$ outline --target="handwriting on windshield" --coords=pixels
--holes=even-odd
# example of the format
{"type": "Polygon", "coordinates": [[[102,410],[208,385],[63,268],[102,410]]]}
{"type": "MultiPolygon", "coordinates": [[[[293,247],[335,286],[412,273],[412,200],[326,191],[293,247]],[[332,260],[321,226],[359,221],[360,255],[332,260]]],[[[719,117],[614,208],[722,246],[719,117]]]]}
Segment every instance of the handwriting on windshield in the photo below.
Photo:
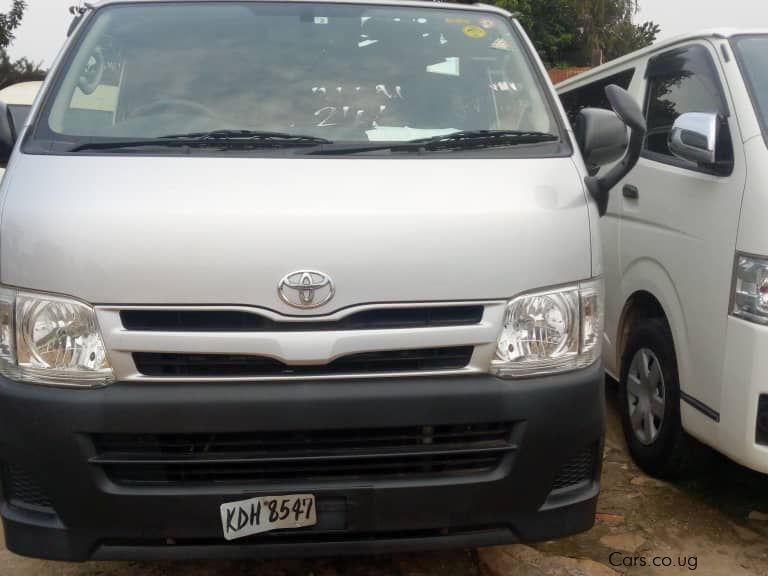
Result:
{"type": "Polygon", "coordinates": [[[313,114],[317,127],[328,127],[351,123],[355,125],[369,127],[378,125],[386,118],[386,114],[391,111],[395,102],[405,100],[402,86],[398,85],[376,84],[372,88],[367,86],[356,86],[352,87],[317,85],[311,88],[312,93],[321,100],[324,105],[316,109],[313,114]]]}

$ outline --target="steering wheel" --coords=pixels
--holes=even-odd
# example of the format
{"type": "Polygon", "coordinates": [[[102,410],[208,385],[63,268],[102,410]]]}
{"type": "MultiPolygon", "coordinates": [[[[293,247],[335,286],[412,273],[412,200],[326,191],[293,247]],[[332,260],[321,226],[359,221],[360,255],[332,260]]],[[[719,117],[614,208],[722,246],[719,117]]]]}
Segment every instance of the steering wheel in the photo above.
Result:
{"type": "Polygon", "coordinates": [[[96,47],[91,54],[78,80],[78,86],[83,93],[87,95],[93,94],[101,82],[105,71],[106,61],[101,47],[96,47]]]}
{"type": "Polygon", "coordinates": [[[202,114],[210,118],[216,118],[216,114],[212,110],[200,103],[188,100],[178,99],[168,99],[164,100],[160,100],[143,105],[135,109],[128,114],[128,118],[132,118],[144,116],[149,116],[165,112],[175,112],[180,108],[186,109],[194,113],[202,114]]]}

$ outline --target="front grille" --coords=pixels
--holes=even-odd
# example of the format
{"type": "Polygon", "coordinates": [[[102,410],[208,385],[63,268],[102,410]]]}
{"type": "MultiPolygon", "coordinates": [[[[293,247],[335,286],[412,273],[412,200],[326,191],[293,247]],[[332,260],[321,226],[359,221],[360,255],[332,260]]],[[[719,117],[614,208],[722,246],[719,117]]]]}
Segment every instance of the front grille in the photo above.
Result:
{"type": "Polygon", "coordinates": [[[327,479],[363,479],[368,480],[431,476],[446,476],[487,473],[500,465],[504,456],[515,449],[512,439],[514,424],[489,423],[388,428],[210,434],[137,435],[98,435],[93,437],[97,455],[90,462],[102,467],[111,480],[119,484],[136,485],[199,484],[252,484],[287,481],[313,481],[327,479]]]}
{"type": "Polygon", "coordinates": [[[591,481],[595,474],[597,449],[597,445],[590,445],[582,450],[562,467],[555,479],[551,490],[558,490],[566,488],[586,482],[591,481]]]}
{"type": "Polygon", "coordinates": [[[9,465],[2,466],[3,486],[6,501],[16,506],[29,507],[37,509],[41,509],[52,510],[53,506],[52,502],[37,483],[22,469],[18,467],[9,465]]]}
{"type": "Polygon", "coordinates": [[[282,322],[246,311],[188,310],[124,310],[119,313],[125,329],[137,331],[221,332],[287,332],[400,329],[474,325],[481,322],[484,308],[479,305],[462,306],[394,308],[384,308],[361,311],[334,321],[327,320],[282,322]]]}
{"type": "Polygon", "coordinates": [[[327,364],[317,365],[288,365],[278,360],[262,356],[217,354],[163,353],[133,352],[133,360],[139,373],[147,376],[166,377],[271,377],[410,372],[449,370],[462,369],[470,363],[473,352],[473,346],[360,353],[342,357],[327,364]]]}

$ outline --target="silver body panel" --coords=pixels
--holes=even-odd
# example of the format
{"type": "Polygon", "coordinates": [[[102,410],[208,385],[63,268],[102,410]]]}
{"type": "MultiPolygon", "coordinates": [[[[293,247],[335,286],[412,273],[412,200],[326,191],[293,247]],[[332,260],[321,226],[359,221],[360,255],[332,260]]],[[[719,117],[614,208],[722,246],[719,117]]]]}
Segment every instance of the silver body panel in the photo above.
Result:
{"type": "Polygon", "coordinates": [[[284,159],[115,156],[69,157],[21,155],[16,156],[10,180],[6,178],[0,244],[1,279],[4,284],[73,296],[95,304],[225,304],[259,306],[289,315],[322,315],[354,305],[379,302],[417,302],[502,299],[531,289],[584,279],[591,276],[590,229],[584,190],[572,159],[511,160],[365,159],[284,159]],[[277,284],[288,272],[312,268],[330,275],[337,286],[335,297],[320,309],[294,309],[279,298],[277,284]]]}
{"type": "MultiPolygon", "coordinates": [[[[94,304],[116,378],[125,381],[190,381],[196,378],[152,377],[138,373],[132,352],[240,354],[270,357],[290,365],[323,364],[356,353],[472,345],[475,349],[469,364],[460,370],[420,371],[420,375],[487,372],[493,357],[507,299],[519,293],[587,278],[592,274],[588,207],[578,171],[571,158],[498,160],[388,159],[299,159],[159,157],[65,157],[18,155],[5,186],[0,257],[3,284],[73,296],[94,304]],[[335,319],[370,308],[406,303],[455,304],[468,302],[485,304],[482,322],[477,325],[405,329],[263,333],[163,332],[128,331],[121,325],[120,310],[132,307],[247,311],[285,322],[310,318],[335,319]],[[333,299],[318,308],[298,309],[280,298],[277,285],[288,272],[303,269],[323,270],[337,285],[333,299]]],[[[275,378],[204,377],[204,381],[275,380],[275,378]]],[[[374,377],[405,376],[401,372],[374,377]]]]}

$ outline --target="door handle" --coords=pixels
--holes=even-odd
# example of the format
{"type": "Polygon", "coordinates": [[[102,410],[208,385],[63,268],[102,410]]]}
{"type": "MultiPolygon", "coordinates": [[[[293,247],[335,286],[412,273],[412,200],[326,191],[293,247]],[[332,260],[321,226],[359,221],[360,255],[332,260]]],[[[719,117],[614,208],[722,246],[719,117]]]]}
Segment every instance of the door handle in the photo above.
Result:
{"type": "Polygon", "coordinates": [[[635,200],[639,199],[639,191],[637,187],[632,185],[628,184],[624,186],[622,191],[625,198],[635,200]]]}

